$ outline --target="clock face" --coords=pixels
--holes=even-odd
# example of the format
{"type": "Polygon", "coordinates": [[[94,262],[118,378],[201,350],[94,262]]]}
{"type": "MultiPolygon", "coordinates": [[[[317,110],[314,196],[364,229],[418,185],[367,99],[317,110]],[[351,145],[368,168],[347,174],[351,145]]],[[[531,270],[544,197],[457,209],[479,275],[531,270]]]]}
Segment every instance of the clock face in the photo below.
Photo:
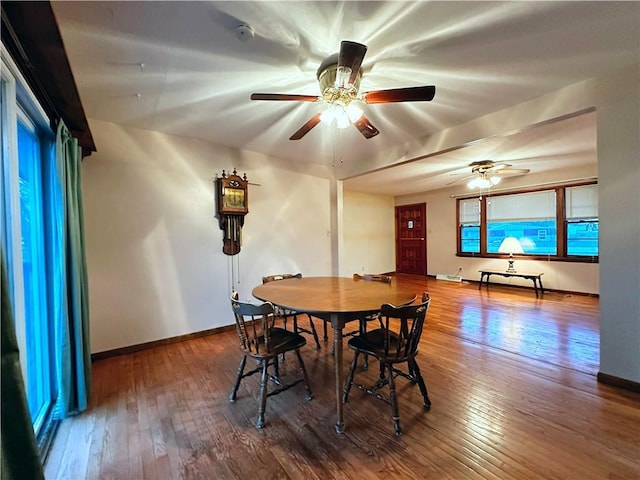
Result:
{"type": "Polygon", "coordinates": [[[245,206],[245,193],[243,189],[231,188],[228,187],[224,189],[223,202],[225,208],[239,209],[243,209],[245,206]]]}

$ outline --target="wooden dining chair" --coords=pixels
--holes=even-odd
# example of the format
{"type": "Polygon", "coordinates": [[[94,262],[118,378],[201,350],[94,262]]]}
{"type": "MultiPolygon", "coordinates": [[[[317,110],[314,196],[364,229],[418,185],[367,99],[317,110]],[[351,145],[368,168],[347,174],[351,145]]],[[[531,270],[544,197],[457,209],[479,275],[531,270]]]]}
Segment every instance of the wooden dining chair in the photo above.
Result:
{"type": "MultiPolygon", "coordinates": [[[[392,280],[392,277],[388,275],[378,274],[363,274],[353,273],[353,279],[356,280],[372,281],[390,284],[392,280]]],[[[373,320],[377,318],[377,314],[366,316],[360,319],[359,326],[360,333],[366,332],[366,322],[373,320]]]]}
{"type": "Polygon", "coordinates": [[[416,361],[419,344],[426,316],[430,303],[430,295],[425,291],[419,304],[401,306],[397,307],[389,304],[383,304],[378,318],[380,322],[380,328],[363,333],[350,339],[347,346],[355,352],[344,386],[342,402],[347,403],[352,384],[356,386],[363,391],[390,404],[394,423],[395,434],[399,436],[402,432],[400,424],[400,420],[395,383],[395,378],[400,375],[413,383],[418,385],[423,398],[423,407],[428,410],[431,405],[427,388],[416,361]],[[360,354],[365,354],[377,359],[380,364],[380,372],[378,380],[371,388],[362,384],[354,383],[354,376],[360,354]],[[385,386],[389,386],[388,397],[379,392],[385,386]],[[399,368],[402,363],[407,364],[407,372],[399,368]]]}
{"type": "MultiPolygon", "coordinates": [[[[363,274],[353,273],[353,279],[356,280],[372,281],[390,284],[392,280],[392,276],[381,274],[363,274]]],[[[367,323],[378,318],[376,313],[372,315],[369,315],[358,318],[358,330],[344,333],[343,338],[365,333],[367,329],[367,323]]],[[[368,370],[368,356],[364,354],[363,369],[368,370]]]]}
{"type": "Polygon", "coordinates": [[[302,382],[306,390],[306,399],[311,401],[312,395],[305,366],[299,349],[306,344],[306,339],[297,333],[273,326],[274,314],[274,307],[270,302],[257,305],[238,301],[237,291],[231,297],[231,303],[235,318],[237,333],[240,341],[240,345],[243,355],[236,373],[236,378],[229,398],[229,402],[235,402],[237,393],[241,380],[256,373],[261,372],[259,399],[258,398],[258,417],[256,423],[256,428],[262,428],[265,423],[266,397],[278,394],[302,382]],[[280,378],[278,370],[278,355],[295,350],[301,377],[286,383],[280,378]],[[247,356],[257,361],[257,367],[245,373],[247,356]],[[269,392],[267,386],[270,379],[279,386],[269,392]],[[273,364],[275,376],[269,376],[269,368],[273,364]]]}
{"type": "MultiPolygon", "coordinates": [[[[304,315],[295,311],[276,306],[275,311],[276,318],[278,318],[282,320],[284,328],[286,329],[288,319],[292,319],[293,325],[293,331],[297,333],[301,332],[309,334],[313,336],[317,349],[320,349],[320,344],[315,326],[312,318],[309,314],[305,314],[309,321],[309,328],[300,326],[298,322],[298,315],[304,315]]],[[[265,276],[262,277],[262,284],[274,281],[278,281],[286,279],[297,278],[302,278],[301,272],[296,274],[281,274],[265,276]]],[[[325,333],[325,340],[326,338],[326,331],[325,333]]]]}

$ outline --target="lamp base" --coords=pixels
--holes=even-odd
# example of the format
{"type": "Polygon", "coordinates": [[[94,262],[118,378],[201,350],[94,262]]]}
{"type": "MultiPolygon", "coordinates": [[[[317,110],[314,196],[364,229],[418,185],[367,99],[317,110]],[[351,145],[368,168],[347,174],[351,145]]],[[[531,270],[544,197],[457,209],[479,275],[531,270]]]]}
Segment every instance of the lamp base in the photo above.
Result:
{"type": "Polygon", "coordinates": [[[508,262],[508,267],[506,271],[506,273],[517,273],[514,267],[514,261],[513,259],[509,259],[508,262]]]}

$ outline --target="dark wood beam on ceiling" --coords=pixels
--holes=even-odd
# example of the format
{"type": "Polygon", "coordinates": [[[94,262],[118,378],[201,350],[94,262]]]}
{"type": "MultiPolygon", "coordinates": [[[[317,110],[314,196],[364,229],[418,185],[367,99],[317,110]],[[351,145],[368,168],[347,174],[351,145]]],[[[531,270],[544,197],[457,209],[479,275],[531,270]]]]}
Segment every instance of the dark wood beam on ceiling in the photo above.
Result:
{"type": "Polygon", "coordinates": [[[49,1],[13,1],[2,2],[1,11],[2,23],[1,34],[2,41],[14,60],[19,69],[48,116],[53,130],[58,119],[62,118],[70,132],[77,138],[82,148],[83,157],[97,150],[88,124],[53,11],[49,1]]]}

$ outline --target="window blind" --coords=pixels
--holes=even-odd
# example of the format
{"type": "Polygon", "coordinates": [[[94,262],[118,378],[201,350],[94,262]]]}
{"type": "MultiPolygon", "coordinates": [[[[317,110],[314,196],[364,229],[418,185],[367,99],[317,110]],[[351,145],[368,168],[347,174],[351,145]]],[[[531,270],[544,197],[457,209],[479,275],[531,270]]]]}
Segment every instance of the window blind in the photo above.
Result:
{"type": "Polygon", "coordinates": [[[597,185],[583,185],[585,186],[570,187],[566,188],[566,216],[567,220],[585,219],[598,218],[598,198],[597,185]]]}
{"type": "Polygon", "coordinates": [[[556,214],[556,195],[555,190],[549,190],[537,192],[497,196],[487,200],[488,205],[487,210],[487,221],[502,221],[555,218],[556,214]]]}
{"type": "Polygon", "coordinates": [[[459,218],[460,224],[480,224],[480,204],[479,199],[475,198],[473,199],[461,200],[459,204],[460,211],[459,214],[459,218]]]}

